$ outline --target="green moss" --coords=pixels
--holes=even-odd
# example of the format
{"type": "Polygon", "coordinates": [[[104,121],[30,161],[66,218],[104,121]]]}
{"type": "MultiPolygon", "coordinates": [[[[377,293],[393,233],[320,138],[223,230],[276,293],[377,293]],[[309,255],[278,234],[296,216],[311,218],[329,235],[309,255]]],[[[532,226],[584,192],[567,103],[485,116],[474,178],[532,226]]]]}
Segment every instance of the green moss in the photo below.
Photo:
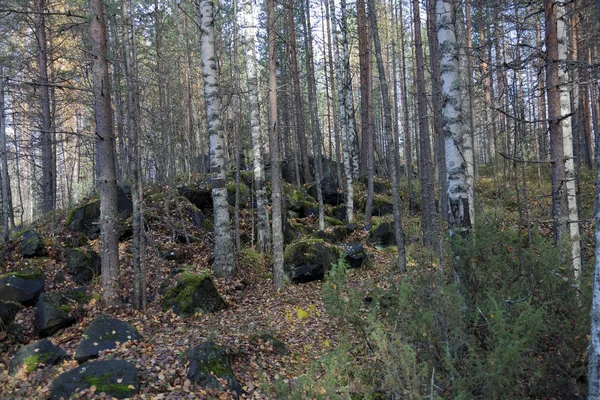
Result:
{"type": "Polygon", "coordinates": [[[60,305],[62,306],[58,306],[57,308],[67,314],[69,314],[71,311],[71,307],[68,305],[60,305]]]}
{"type": "Polygon", "coordinates": [[[32,372],[37,369],[40,365],[44,364],[52,357],[50,356],[52,355],[43,353],[41,354],[35,353],[37,354],[32,355],[28,357],[24,360],[23,364],[28,372],[32,372]]]}
{"type": "Polygon", "coordinates": [[[83,206],[78,206],[80,207],[76,207],[70,210],[65,221],[65,225],[68,227],[72,223],[75,213],[79,211],[83,206]]]}
{"type": "Polygon", "coordinates": [[[42,279],[44,278],[44,275],[42,271],[32,271],[28,272],[13,272],[2,275],[0,278],[1,279],[12,276],[18,278],[25,280],[42,279]]]}
{"type": "Polygon", "coordinates": [[[165,309],[171,308],[173,305],[177,304],[182,314],[193,314],[194,310],[191,309],[192,294],[206,278],[212,280],[210,272],[206,271],[200,274],[194,274],[187,271],[184,271],[179,277],[175,286],[171,288],[164,294],[162,302],[165,309]]]}
{"type": "Polygon", "coordinates": [[[333,217],[328,216],[324,216],[324,221],[330,226],[340,226],[344,224],[343,222],[333,217]]]}
{"type": "MultiPolygon", "coordinates": [[[[249,189],[247,185],[240,181],[239,188],[240,197],[241,196],[248,196],[249,194],[249,189]]],[[[228,181],[226,185],[227,191],[232,194],[235,193],[236,187],[235,181],[228,181]]]]}
{"type": "Polygon", "coordinates": [[[315,238],[306,238],[301,240],[293,242],[285,248],[284,253],[284,259],[293,259],[294,254],[300,250],[305,251],[305,249],[309,249],[317,244],[321,244],[327,247],[327,243],[323,239],[315,238]]]}
{"type": "Polygon", "coordinates": [[[106,374],[99,376],[87,376],[83,377],[83,381],[90,385],[96,387],[96,392],[104,392],[108,394],[121,395],[125,395],[131,392],[131,389],[126,384],[116,383],[116,378],[114,383],[110,381],[115,377],[111,374],[106,374]]]}
{"type": "Polygon", "coordinates": [[[201,371],[207,374],[213,374],[219,377],[229,376],[233,376],[233,372],[231,367],[217,359],[211,357],[208,362],[199,367],[201,371]]]}

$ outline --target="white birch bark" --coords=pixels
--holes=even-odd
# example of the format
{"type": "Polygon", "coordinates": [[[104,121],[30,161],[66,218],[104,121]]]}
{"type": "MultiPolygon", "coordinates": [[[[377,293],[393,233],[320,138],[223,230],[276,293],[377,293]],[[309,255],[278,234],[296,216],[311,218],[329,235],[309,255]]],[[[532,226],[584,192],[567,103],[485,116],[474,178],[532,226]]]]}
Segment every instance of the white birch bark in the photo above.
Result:
{"type": "MultiPolygon", "coordinates": [[[[333,33],[333,38],[336,62],[335,65],[336,75],[336,79],[338,87],[338,102],[339,104],[338,111],[340,123],[344,170],[346,182],[346,206],[347,222],[353,222],[353,178],[352,147],[348,114],[346,105],[348,97],[347,91],[352,89],[347,86],[349,73],[347,68],[349,64],[346,61],[348,55],[347,48],[346,34],[342,31],[342,40],[346,43],[344,54],[340,53],[339,35],[340,35],[338,24],[334,22],[333,33]]],[[[332,0],[332,10],[335,10],[335,5],[332,0]]],[[[345,16],[342,12],[342,21],[345,21],[345,16]]],[[[331,15],[335,15],[334,11],[331,15]]]]}
{"type": "Polygon", "coordinates": [[[9,218],[8,195],[9,191],[8,172],[6,137],[5,122],[5,101],[4,84],[5,80],[3,74],[3,67],[0,65],[0,148],[2,165],[1,166],[1,182],[2,204],[2,242],[7,244],[9,237],[9,218]]]}
{"type": "Polygon", "coordinates": [[[450,234],[467,232],[471,224],[467,175],[467,162],[463,153],[464,140],[460,106],[461,102],[461,95],[459,73],[459,64],[457,50],[457,42],[454,23],[455,16],[451,0],[437,0],[436,6],[438,35],[440,54],[443,106],[442,110],[444,139],[446,154],[448,206],[448,220],[450,228],[450,234]]]}
{"type": "Polygon", "coordinates": [[[210,160],[215,237],[214,254],[214,261],[211,269],[213,274],[217,276],[232,276],[235,272],[234,252],[228,207],[226,186],[224,134],[221,118],[221,104],[220,89],[215,48],[215,31],[214,18],[215,8],[213,0],[201,0],[200,6],[201,55],[206,116],[208,127],[210,151],[210,160]]]}
{"type": "Polygon", "coordinates": [[[592,288],[592,303],[590,315],[591,324],[590,329],[590,342],[588,350],[588,378],[589,386],[588,399],[596,399],[600,398],[600,153],[597,140],[596,145],[596,167],[597,173],[595,203],[594,206],[594,217],[596,225],[595,238],[595,261],[592,288]]]}
{"type": "Polygon", "coordinates": [[[581,272],[581,257],[579,224],[579,220],[577,203],[576,182],[573,148],[573,138],[571,110],[570,95],[570,87],[567,66],[567,37],[566,6],[562,3],[558,2],[554,4],[557,9],[557,31],[559,66],[559,85],[561,118],[560,124],[562,129],[566,179],[565,184],[567,197],[568,217],[567,224],[568,226],[574,276],[578,279],[581,272]]]}
{"type": "Polygon", "coordinates": [[[463,15],[462,1],[458,1],[456,9],[455,28],[456,36],[458,40],[457,46],[459,70],[460,104],[460,120],[462,131],[462,153],[466,167],[466,180],[468,195],[470,219],[472,225],[475,221],[474,196],[473,188],[474,174],[474,168],[473,145],[471,127],[468,121],[471,121],[472,105],[469,90],[470,80],[465,40],[466,36],[463,15]]]}
{"type": "Polygon", "coordinates": [[[261,129],[259,111],[258,86],[257,59],[255,41],[256,36],[258,19],[256,13],[256,7],[253,6],[253,0],[246,0],[242,5],[241,20],[242,27],[241,31],[244,38],[243,43],[243,47],[246,58],[246,63],[248,94],[250,113],[250,124],[253,153],[253,176],[255,188],[257,205],[257,226],[258,246],[261,251],[266,251],[269,246],[269,223],[265,182],[263,156],[262,152],[264,135],[261,129]]]}

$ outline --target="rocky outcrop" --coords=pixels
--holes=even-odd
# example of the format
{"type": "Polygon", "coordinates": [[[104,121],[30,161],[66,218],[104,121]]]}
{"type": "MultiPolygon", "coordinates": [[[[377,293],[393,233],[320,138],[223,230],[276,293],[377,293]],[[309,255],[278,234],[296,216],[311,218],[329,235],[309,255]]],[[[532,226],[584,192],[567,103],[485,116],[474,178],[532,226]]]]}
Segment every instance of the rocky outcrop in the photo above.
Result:
{"type": "Polygon", "coordinates": [[[42,339],[31,344],[21,347],[14,357],[10,365],[9,372],[10,375],[15,375],[23,370],[29,373],[37,369],[49,366],[54,365],[63,360],[68,358],[67,353],[59,347],[54,345],[48,339],[42,339]]]}
{"type": "Polygon", "coordinates": [[[229,389],[237,395],[241,394],[242,390],[241,386],[233,371],[231,364],[231,360],[226,350],[211,341],[207,341],[189,350],[189,370],[188,377],[191,381],[195,382],[204,387],[212,389],[225,390],[229,389]],[[223,387],[222,381],[227,381],[227,387],[223,387]]]}
{"type": "Polygon", "coordinates": [[[206,272],[202,274],[195,274],[185,271],[178,277],[176,285],[166,291],[163,297],[162,303],[165,308],[172,308],[175,313],[182,316],[186,316],[193,315],[196,311],[211,312],[215,312],[226,308],[226,303],[221,297],[213,283],[210,273],[206,272]]]}
{"type": "Polygon", "coordinates": [[[13,321],[16,315],[22,307],[19,303],[13,302],[4,302],[0,301],[0,331],[6,331],[13,321]]]}
{"type": "Polygon", "coordinates": [[[37,232],[33,230],[29,230],[24,232],[22,236],[22,240],[20,244],[20,251],[22,256],[26,258],[37,257],[42,257],[47,256],[47,251],[45,246],[45,242],[42,236],[37,232]]]}
{"type": "Polygon", "coordinates": [[[52,387],[49,400],[69,399],[73,395],[83,390],[95,387],[95,393],[104,393],[108,395],[119,399],[132,397],[139,392],[140,383],[135,366],[127,361],[115,359],[92,362],[87,362],[72,370],[65,372],[56,378],[52,387]]]}
{"type": "Polygon", "coordinates": [[[51,336],[61,329],[68,327],[75,323],[76,319],[71,313],[71,303],[68,298],[59,293],[43,293],[40,297],[37,306],[35,317],[36,327],[40,336],[43,337],[51,336]]]}
{"type": "Polygon", "coordinates": [[[296,283],[300,283],[323,279],[327,271],[331,268],[331,264],[337,262],[339,255],[339,250],[334,246],[327,243],[321,239],[301,239],[287,246],[284,253],[284,267],[285,273],[289,280],[296,283]]]}
{"type": "Polygon", "coordinates": [[[140,340],[141,336],[137,330],[131,324],[112,318],[105,316],[100,316],[95,319],[86,330],[82,336],[82,340],[76,351],[74,358],[80,363],[82,363],[92,358],[97,358],[101,350],[113,349],[117,347],[117,343],[124,343],[131,340],[140,340]]]}
{"type": "Polygon", "coordinates": [[[44,289],[44,276],[42,272],[22,273],[13,272],[0,276],[0,300],[5,302],[10,301],[18,302],[24,305],[33,305],[37,300],[44,289]]]}
{"type": "Polygon", "coordinates": [[[66,266],[74,280],[76,282],[80,284],[87,284],[95,277],[99,276],[101,272],[101,260],[99,255],[94,251],[90,249],[80,248],[68,248],[66,251],[66,266]]]}

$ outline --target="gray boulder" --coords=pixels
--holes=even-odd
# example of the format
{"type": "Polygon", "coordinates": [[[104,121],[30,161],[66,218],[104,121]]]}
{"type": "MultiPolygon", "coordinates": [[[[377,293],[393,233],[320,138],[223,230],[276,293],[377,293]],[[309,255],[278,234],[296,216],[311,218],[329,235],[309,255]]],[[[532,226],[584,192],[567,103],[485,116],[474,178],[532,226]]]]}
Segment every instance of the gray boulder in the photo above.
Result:
{"type": "MultiPolygon", "coordinates": [[[[77,207],[70,212],[65,223],[70,230],[74,232],[83,233],[91,240],[98,238],[100,233],[100,227],[99,223],[100,213],[100,200],[97,199],[77,207]]],[[[131,229],[125,226],[124,221],[131,216],[133,209],[132,201],[128,198],[123,190],[117,186],[117,207],[119,227],[118,233],[120,238],[124,238],[131,234],[131,229]]]]}
{"type": "Polygon", "coordinates": [[[357,268],[366,267],[370,266],[371,262],[370,258],[366,252],[363,245],[360,243],[348,243],[339,245],[342,249],[345,256],[346,263],[348,264],[349,268],[357,268]]]}
{"type": "Polygon", "coordinates": [[[139,340],[142,338],[138,331],[131,324],[112,318],[105,316],[100,316],[93,321],[82,336],[82,340],[77,349],[74,357],[80,364],[92,358],[97,358],[100,352],[104,350],[116,348],[117,342],[122,343],[132,340],[139,340]]]}
{"type": "Polygon", "coordinates": [[[198,310],[206,312],[216,312],[226,308],[226,304],[218,292],[212,280],[210,273],[195,274],[185,271],[178,278],[176,285],[165,292],[162,302],[164,309],[172,308],[175,313],[179,315],[186,316],[192,315],[198,310]]]}
{"type": "Polygon", "coordinates": [[[217,378],[227,381],[228,389],[237,395],[241,394],[242,390],[241,386],[232,369],[230,357],[226,350],[211,341],[206,341],[190,350],[189,355],[189,359],[190,363],[188,377],[192,381],[198,383],[199,385],[210,389],[227,390],[217,378]]]}
{"type": "Polygon", "coordinates": [[[59,347],[54,345],[48,339],[42,339],[28,345],[21,347],[14,357],[10,365],[9,372],[10,375],[14,375],[23,369],[28,372],[32,372],[39,368],[54,365],[65,359],[69,358],[66,352],[59,347]]]}
{"type": "Polygon", "coordinates": [[[72,325],[76,322],[75,317],[70,314],[71,310],[71,303],[66,297],[59,293],[42,293],[38,302],[35,317],[36,326],[39,334],[42,337],[50,336],[62,329],[72,325]]]}
{"type": "Polygon", "coordinates": [[[45,246],[45,242],[42,236],[37,232],[33,230],[29,230],[22,234],[22,240],[20,244],[20,251],[23,257],[27,258],[38,257],[43,257],[47,255],[47,251],[45,246]]]}
{"type": "Polygon", "coordinates": [[[0,302],[0,331],[6,331],[13,321],[15,317],[18,312],[22,307],[19,303],[11,302],[0,302]]]}
{"type": "Polygon", "coordinates": [[[284,270],[289,280],[296,283],[302,283],[316,280],[323,279],[327,271],[331,268],[331,264],[337,262],[340,254],[338,249],[334,246],[327,243],[322,239],[301,239],[287,246],[284,253],[284,270]]]}
{"type": "Polygon", "coordinates": [[[65,372],[56,378],[53,384],[49,398],[50,400],[69,399],[73,395],[92,386],[96,387],[96,393],[105,393],[118,399],[131,397],[138,393],[140,385],[136,367],[127,361],[115,359],[92,362],[87,362],[72,370],[65,372]]]}
{"type": "MultiPolygon", "coordinates": [[[[326,177],[321,180],[321,189],[324,203],[329,204],[333,206],[337,206],[343,202],[344,198],[343,193],[337,183],[335,179],[331,177],[326,177]]],[[[317,188],[315,182],[308,187],[308,193],[317,201],[317,188]]]]}
{"type": "Polygon", "coordinates": [[[90,249],[78,248],[68,248],[66,251],[66,266],[75,281],[80,284],[87,284],[95,277],[100,275],[101,271],[101,260],[98,254],[94,251],[90,249]]]}
{"type": "Polygon", "coordinates": [[[24,305],[33,305],[37,300],[44,289],[44,276],[42,272],[22,273],[13,272],[0,276],[0,301],[13,301],[18,302],[24,305]]]}
{"type": "Polygon", "coordinates": [[[396,245],[396,240],[394,232],[393,224],[389,222],[384,222],[373,228],[369,231],[369,235],[367,240],[369,244],[376,246],[384,246],[396,245]]]}

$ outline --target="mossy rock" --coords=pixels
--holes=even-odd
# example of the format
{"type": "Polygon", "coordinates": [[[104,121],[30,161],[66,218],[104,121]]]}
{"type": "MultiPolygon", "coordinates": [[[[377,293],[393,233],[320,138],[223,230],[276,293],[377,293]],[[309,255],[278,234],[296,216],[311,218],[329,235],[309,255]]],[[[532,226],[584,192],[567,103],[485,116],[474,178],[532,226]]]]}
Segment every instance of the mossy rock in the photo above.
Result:
{"type": "Polygon", "coordinates": [[[38,257],[42,257],[47,256],[46,244],[42,236],[37,232],[33,230],[28,230],[22,234],[22,240],[20,244],[20,251],[22,256],[26,258],[38,257]]]}
{"type": "Polygon", "coordinates": [[[215,287],[209,272],[198,274],[194,274],[186,271],[179,275],[176,285],[165,292],[162,302],[164,309],[172,308],[175,313],[181,316],[189,316],[198,311],[211,312],[216,312],[225,308],[226,304],[215,287]]]}
{"type": "Polygon", "coordinates": [[[289,217],[285,219],[283,227],[284,240],[284,244],[288,244],[305,236],[314,233],[315,229],[310,225],[296,219],[289,217]]]}
{"type": "Polygon", "coordinates": [[[62,398],[67,399],[79,392],[95,385],[97,394],[103,392],[118,399],[131,397],[139,392],[140,383],[135,366],[127,361],[115,359],[92,362],[87,362],[74,369],[61,374],[53,383],[50,395],[50,400],[58,400],[62,398]]]}
{"type": "Polygon", "coordinates": [[[290,183],[282,182],[282,193],[284,201],[285,201],[286,209],[291,210],[296,212],[300,212],[304,206],[308,203],[312,203],[316,204],[315,200],[310,197],[308,193],[303,189],[296,186],[290,183]]]}
{"type": "Polygon", "coordinates": [[[117,343],[124,343],[128,341],[140,340],[142,337],[133,325],[116,319],[105,316],[99,316],[91,323],[82,336],[82,340],[76,351],[74,358],[80,363],[82,363],[92,358],[97,358],[101,350],[113,349],[117,347],[117,343]]]}
{"type": "Polygon", "coordinates": [[[373,201],[373,205],[372,216],[380,216],[391,215],[393,212],[393,204],[391,198],[387,196],[381,195],[374,195],[373,201]]]}
{"type": "MultiPolygon", "coordinates": [[[[239,197],[240,205],[242,208],[249,205],[250,199],[250,189],[245,183],[240,180],[239,187],[239,197]]],[[[227,198],[229,205],[234,206],[235,204],[235,189],[236,185],[234,181],[229,181],[226,185],[228,197],[227,198]]]]}
{"type": "Polygon", "coordinates": [[[229,389],[238,395],[242,393],[242,388],[233,371],[230,357],[226,350],[211,341],[207,341],[193,348],[189,352],[189,359],[190,363],[189,368],[188,378],[192,381],[197,383],[201,386],[211,389],[225,390],[229,389]],[[227,387],[223,386],[219,379],[227,381],[227,387]]]}
{"type": "Polygon", "coordinates": [[[356,268],[369,267],[373,264],[371,258],[366,252],[363,245],[360,243],[347,243],[339,245],[342,251],[345,256],[345,260],[349,268],[356,268]]]}
{"type": "MultiPolygon", "coordinates": [[[[326,177],[321,180],[321,190],[324,204],[328,204],[333,206],[337,206],[344,201],[344,197],[343,192],[339,186],[334,178],[330,177],[326,177]]],[[[317,200],[317,187],[315,183],[307,185],[307,192],[313,199],[317,200]]]]}
{"type": "Polygon", "coordinates": [[[344,240],[344,239],[349,232],[348,228],[345,226],[336,226],[332,228],[324,230],[317,231],[313,236],[319,239],[323,239],[329,243],[338,243],[344,240]]]}
{"type": "Polygon", "coordinates": [[[296,283],[300,283],[323,279],[326,273],[331,267],[332,263],[336,263],[340,255],[339,249],[327,243],[322,239],[305,238],[292,243],[287,246],[284,252],[284,270],[289,280],[296,283]]]}
{"type": "Polygon", "coordinates": [[[14,357],[10,365],[9,372],[10,375],[14,375],[23,370],[27,371],[29,373],[39,368],[54,365],[63,360],[68,358],[67,353],[59,347],[53,345],[48,339],[42,339],[31,344],[21,347],[14,357]]]}
{"type": "Polygon", "coordinates": [[[66,266],[74,280],[76,282],[80,284],[86,284],[90,282],[101,273],[101,260],[99,255],[93,250],[84,248],[68,248],[66,251],[66,266]]]}
{"type": "Polygon", "coordinates": [[[0,276],[0,301],[11,301],[18,302],[24,305],[31,305],[35,303],[43,291],[45,286],[43,273],[39,271],[26,271],[22,272],[16,272],[10,273],[0,276]]]}
{"type": "Polygon", "coordinates": [[[42,293],[38,302],[35,317],[36,327],[40,336],[43,337],[51,336],[61,329],[73,325],[76,321],[75,317],[71,314],[72,309],[71,304],[68,298],[59,293],[42,293]]]}
{"type": "Polygon", "coordinates": [[[6,331],[13,321],[16,315],[23,307],[19,303],[13,302],[0,302],[0,331],[6,331]]]}
{"type": "Polygon", "coordinates": [[[367,241],[371,245],[384,247],[389,246],[396,245],[396,240],[393,223],[389,222],[383,222],[373,227],[369,232],[369,235],[367,241]]]}

